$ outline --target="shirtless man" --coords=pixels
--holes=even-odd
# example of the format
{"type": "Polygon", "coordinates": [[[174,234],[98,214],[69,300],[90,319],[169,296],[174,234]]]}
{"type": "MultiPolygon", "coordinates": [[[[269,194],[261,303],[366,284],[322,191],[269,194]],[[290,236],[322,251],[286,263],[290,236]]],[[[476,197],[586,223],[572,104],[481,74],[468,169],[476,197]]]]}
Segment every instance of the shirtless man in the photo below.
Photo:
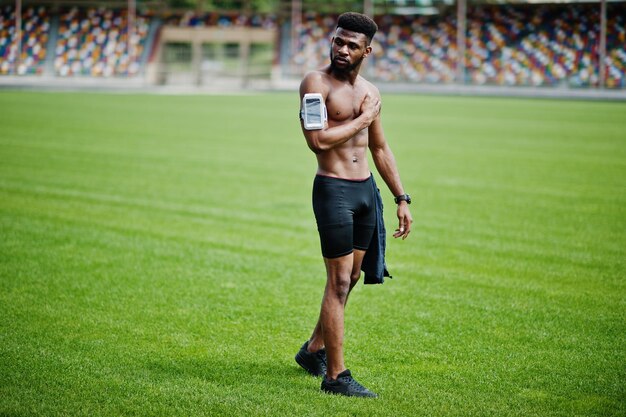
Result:
{"type": "Polygon", "coordinates": [[[324,376],[321,386],[322,391],[349,396],[372,397],[378,396],[354,380],[344,364],[343,351],[344,325],[344,309],[350,292],[360,277],[363,258],[372,238],[376,222],[376,192],[367,159],[367,149],[371,152],[377,170],[395,197],[399,225],[392,236],[404,239],[409,235],[412,221],[408,205],[411,201],[403,188],[393,154],[384,136],[380,115],[381,101],[378,89],[359,75],[361,63],[372,51],[370,43],[377,29],[375,22],[365,15],[349,12],[340,16],[331,43],[330,66],[306,74],[300,86],[300,98],[309,93],[321,93],[327,109],[328,120],[320,130],[308,130],[302,121],[302,130],[310,149],[317,155],[318,167],[313,187],[313,203],[327,275],[327,279],[319,319],[310,339],[305,342],[296,356],[296,362],[314,376],[324,376]]]}

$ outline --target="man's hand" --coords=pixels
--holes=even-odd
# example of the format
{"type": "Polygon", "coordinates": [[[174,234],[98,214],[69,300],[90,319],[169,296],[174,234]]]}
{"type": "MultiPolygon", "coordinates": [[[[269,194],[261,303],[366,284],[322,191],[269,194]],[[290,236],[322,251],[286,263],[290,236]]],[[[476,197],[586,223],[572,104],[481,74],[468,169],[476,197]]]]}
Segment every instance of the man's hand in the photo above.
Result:
{"type": "Polygon", "coordinates": [[[381,106],[381,101],[379,97],[374,97],[368,92],[365,96],[361,104],[361,109],[360,107],[361,114],[365,115],[368,119],[370,125],[374,121],[380,112],[381,106]]]}
{"type": "Polygon", "coordinates": [[[403,201],[398,204],[397,212],[397,216],[399,220],[399,227],[395,231],[393,235],[394,238],[402,237],[402,241],[409,235],[412,222],[413,222],[408,205],[406,202],[403,201]]]}

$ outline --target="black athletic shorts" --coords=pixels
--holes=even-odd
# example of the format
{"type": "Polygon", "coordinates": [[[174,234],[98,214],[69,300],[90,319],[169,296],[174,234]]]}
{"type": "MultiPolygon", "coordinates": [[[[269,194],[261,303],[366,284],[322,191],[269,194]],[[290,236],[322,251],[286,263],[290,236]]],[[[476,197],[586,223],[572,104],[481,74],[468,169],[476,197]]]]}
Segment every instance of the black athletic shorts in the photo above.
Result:
{"type": "Polygon", "coordinates": [[[367,250],[374,232],[376,221],[376,208],[374,187],[371,176],[364,180],[350,180],[318,175],[314,179],[312,198],[313,206],[320,238],[321,247],[323,256],[327,258],[335,258],[352,253],[354,249],[367,250]]]}

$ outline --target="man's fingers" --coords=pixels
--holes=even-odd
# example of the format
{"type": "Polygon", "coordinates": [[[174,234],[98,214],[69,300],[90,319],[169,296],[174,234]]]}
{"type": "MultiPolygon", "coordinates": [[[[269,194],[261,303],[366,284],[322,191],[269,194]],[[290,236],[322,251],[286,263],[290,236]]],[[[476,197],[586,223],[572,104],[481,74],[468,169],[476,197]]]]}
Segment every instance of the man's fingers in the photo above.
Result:
{"type": "Polygon", "coordinates": [[[410,232],[411,226],[413,220],[410,215],[407,208],[403,208],[400,206],[398,206],[398,227],[393,235],[394,238],[402,237],[403,241],[407,237],[410,232]]]}
{"type": "Polygon", "coordinates": [[[395,233],[393,235],[394,238],[402,237],[403,240],[407,237],[410,232],[410,227],[406,228],[403,226],[398,227],[400,228],[395,229],[395,233]]]}
{"type": "Polygon", "coordinates": [[[402,237],[402,240],[406,239],[406,238],[410,232],[411,225],[412,221],[412,219],[408,219],[403,222],[401,222],[393,235],[395,238],[402,237]]]}

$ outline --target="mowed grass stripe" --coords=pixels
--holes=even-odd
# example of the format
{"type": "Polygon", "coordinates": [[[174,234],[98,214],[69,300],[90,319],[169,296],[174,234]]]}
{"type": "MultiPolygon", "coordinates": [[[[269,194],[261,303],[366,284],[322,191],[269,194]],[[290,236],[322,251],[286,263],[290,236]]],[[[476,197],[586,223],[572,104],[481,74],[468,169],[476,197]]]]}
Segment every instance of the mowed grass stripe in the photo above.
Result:
{"type": "MultiPolygon", "coordinates": [[[[315,160],[302,139],[297,120],[297,93],[224,97],[0,92],[0,161],[0,321],[2,340],[0,347],[0,413],[9,414],[60,415],[555,415],[625,415],[626,312],[625,263],[626,106],[622,103],[408,96],[384,96],[383,119],[407,190],[413,195],[414,231],[407,242],[388,241],[388,262],[394,278],[381,287],[357,287],[347,309],[346,360],[359,379],[382,396],[372,403],[319,394],[319,381],[301,373],[292,357],[315,323],[325,280],[310,202],[315,160]]],[[[379,177],[388,229],[396,228],[393,202],[379,177]]]]}
{"type": "Polygon", "coordinates": [[[129,204],[99,204],[97,200],[68,198],[62,195],[51,198],[26,198],[20,201],[14,198],[14,209],[32,218],[45,219],[55,224],[80,225],[86,228],[97,227],[101,229],[118,231],[133,236],[152,236],[183,241],[191,241],[208,245],[215,249],[226,249],[236,254],[243,253],[270,256],[283,256],[288,249],[293,255],[313,258],[310,247],[306,247],[298,253],[299,237],[305,227],[299,227],[300,231],[292,229],[289,233],[283,233],[278,236],[277,228],[283,226],[271,223],[261,224],[262,222],[221,213],[203,212],[198,213],[191,210],[185,210],[178,207],[171,208],[155,207],[149,208],[145,205],[129,204]],[[265,245],[259,241],[246,239],[242,236],[253,225],[259,233],[264,233],[267,238],[279,238],[292,246],[274,247],[265,245]],[[219,233],[206,231],[208,229],[220,229],[219,233]],[[36,207],[36,203],[45,203],[45,207],[36,207]],[[72,214],[64,213],[68,208],[72,208],[72,214]],[[145,214],[145,210],[151,210],[149,218],[145,214]]]}

